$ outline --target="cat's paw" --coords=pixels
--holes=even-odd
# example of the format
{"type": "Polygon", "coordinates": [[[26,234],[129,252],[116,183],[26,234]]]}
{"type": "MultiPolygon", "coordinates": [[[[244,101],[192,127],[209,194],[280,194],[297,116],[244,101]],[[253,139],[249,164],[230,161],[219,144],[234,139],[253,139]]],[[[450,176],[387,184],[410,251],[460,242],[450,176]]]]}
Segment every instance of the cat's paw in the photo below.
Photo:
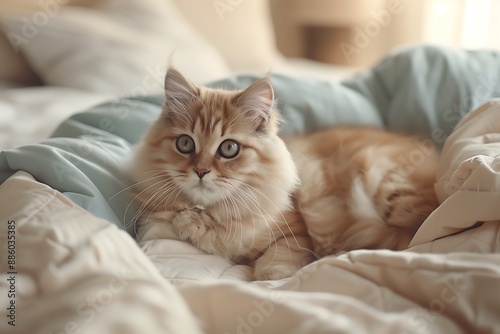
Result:
{"type": "Polygon", "coordinates": [[[378,195],[376,198],[377,210],[379,210],[381,216],[387,225],[407,229],[416,230],[422,223],[425,219],[438,205],[434,190],[432,185],[421,184],[403,175],[392,173],[387,176],[384,182],[381,183],[378,190],[378,195]]]}
{"type": "Polygon", "coordinates": [[[194,207],[178,210],[173,218],[172,223],[182,241],[187,241],[197,245],[201,242],[212,229],[214,225],[214,220],[210,214],[201,206],[194,207]]]}
{"type": "Polygon", "coordinates": [[[187,209],[177,213],[173,219],[173,226],[177,229],[178,233],[182,240],[188,240],[193,241],[202,236],[206,231],[204,223],[202,219],[200,219],[199,212],[195,211],[192,209],[187,209]]]}
{"type": "Polygon", "coordinates": [[[384,214],[387,225],[405,228],[415,229],[419,227],[430,213],[437,206],[437,202],[432,194],[427,194],[421,191],[405,189],[388,194],[385,203],[385,207],[384,214]]]}
{"type": "Polygon", "coordinates": [[[182,227],[191,223],[192,217],[192,213],[186,208],[187,209],[177,210],[175,215],[172,220],[173,225],[177,227],[182,227]]]}
{"type": "Polygon", "coordinates": [[[275,264],[277,265],[272,265],[262,268],[257,267],[254,272],[254,276],[256,280],[276,280],[290,277],[298,271],[301,267],[297,265],[287,264],[275,264]]]}

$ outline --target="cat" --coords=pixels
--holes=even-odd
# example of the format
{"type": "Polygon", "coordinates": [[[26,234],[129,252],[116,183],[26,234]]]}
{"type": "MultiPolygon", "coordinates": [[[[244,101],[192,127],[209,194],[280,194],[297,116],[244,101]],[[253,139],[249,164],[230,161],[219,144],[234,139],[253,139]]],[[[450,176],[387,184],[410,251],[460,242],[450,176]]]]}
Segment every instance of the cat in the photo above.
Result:
{"type": "Polygon", "coordinates": [[[220,255],[235,263],[253,265],[256,280],[279,279],[293,275],[298,269],[320,257],[350,250],[368,248],[405,249],[420,225],[438,204],[433,188],[436,173],[438,152],[433,145],[419,138],[366,127],[338,127],[306,135],[281,139],[278,135],[280,116],[275,107],[274,91],[269,78],[259,79],[243,90],[230,91],[194,85],[177,70],[170,66],[165,77],[166,100],[160,116],[150,127],[134,150],[126,172],[134,184],[134,195],[142,205],[139,210],[138,235],[139,240],[175,238],[188,242],[205,252],[220,255]]]}

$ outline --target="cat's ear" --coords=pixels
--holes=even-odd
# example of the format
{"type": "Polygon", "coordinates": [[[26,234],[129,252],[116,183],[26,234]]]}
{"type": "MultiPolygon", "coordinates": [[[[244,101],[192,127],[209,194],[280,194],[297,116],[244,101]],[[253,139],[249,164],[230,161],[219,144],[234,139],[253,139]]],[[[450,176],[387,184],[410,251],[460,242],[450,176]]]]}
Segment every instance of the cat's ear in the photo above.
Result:
{"type": "Polygon", "coordinates": [[[240,110],[240,111],[250,118],[255,125],[257,130],[263,130],[273,123],[274,90],[269,79],[267,78],[263,78],[256,81],[237,96],[236,101],[236,105],[240,110]]]}
{"type": "Polygon", "coordinates": [[[174,68],[170,67],[167,72],[164,85],[166,98],[166,111],[183,112],[187,111],[189,104],[198,98],[199,92],[197,88],[178,71],[174,68]]]}

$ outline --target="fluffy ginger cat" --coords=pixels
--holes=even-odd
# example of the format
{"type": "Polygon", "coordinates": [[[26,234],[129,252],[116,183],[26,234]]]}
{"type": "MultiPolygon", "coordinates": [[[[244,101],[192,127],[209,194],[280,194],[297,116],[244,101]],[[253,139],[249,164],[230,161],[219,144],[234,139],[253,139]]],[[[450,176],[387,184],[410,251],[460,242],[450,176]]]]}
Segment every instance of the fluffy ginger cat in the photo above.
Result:
{"type": "Polygon", "coordinates": [[[165,81],[166,101],[161,115],[152,125],[136,148],[127,171],[134,183],[135,193],[142,205],[139,211],[138,236],[140,240],[174,238],[186,241],[208,253],[217,254],[239,264],[251,264],[254,268],[254,277],[259,280],[285,278],[318,257],[349,250],[368,248],[405,249],[418,228],[437,204],[433,186],[435,178],[437,152],[433,145],[414,137],[395,134],[372,128],[340,127],[282,141],[278,135],[279,116],[274,107],[274,91],[268,78],[258,80],[242,91],[227,91],[195,86],[174,69],[169,68],[165,81]]]}

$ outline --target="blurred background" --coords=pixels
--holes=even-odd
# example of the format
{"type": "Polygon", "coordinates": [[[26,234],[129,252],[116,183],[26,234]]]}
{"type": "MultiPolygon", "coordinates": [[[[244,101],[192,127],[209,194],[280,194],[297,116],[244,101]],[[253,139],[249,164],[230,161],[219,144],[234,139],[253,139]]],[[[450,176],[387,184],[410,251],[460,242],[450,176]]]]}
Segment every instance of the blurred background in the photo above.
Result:
{"type": "Polygon", "coordinates": [[[377,61],[392,48],[411,43],[433,43],[455,47],[468,48],[500,48],[500,22],[495,15],[500,12],[500,0],[314,0],[271,0],[273,19],[277,37],[277,45],[284,54],[291,56],[303,56],[322,61],[343,64],[351,64],[365,66],[377,61]]]}
{"type": "Polygon", "coordinates": [[[0,0],[0,148],[12,147],[46,138],[64,118],[98,103],[117,97],[163,94],[163,82],[170,55],[176,68],[195,83],[203,83],[244,72],[257,72],[263,75],[268,71],[336,82],[373,65],[393,49],[416,43],[434,43],[451,47],[472,49],[483,48],[500,49],[500,24],[495,15],[500,12],[500,0],[0,0]]]}
{"type": "MultiPolygon", "coordinates": [[[[137,6],[160,2],[171,3],[174,14],[217,50],[231,73],[246,71],[266,71],[271,68],[275,71],[306,73],[322,77],[347,75],[353,69],[358,70],[371,66],[393,48],[416,43],[433,43],[463,48],[500,48],[500,21],[494,18],[495,13],[500,13],[500,0],[188,0],[135,0],[137,6]],[[295,62],[284,61],[295,58],[295,62]],[[304,63],[309,67],[303,70],[304,63]]],[[[0,18],[24,15],[25,25],[31,24],[41,29],[52,22],[44,24],[43,15],[33,16],[38,12],[46,13],[51,21],[62,9],[56,7],[94,8],[120,6],[120,1],[100,0],[3,0],[0,4],[0,18]]],[[[7,44],[13,44],[12,27],[5,28],[0,44],[0,55],[2,61],[15,57],[7,44]]],[[[25,61],[22,57],[33,58],[23,45],[14,45],[15,55],[19,61],[25,61]]],[[[129,26],[144,24],[144,20],[130,19],[129,26]]],[[[4,73],[14,69],[20,64],[1,69],[4,73]]],[[[164,25],[172,25],[171,20],[166,20],[164,25]]],[[[200,77],[201,82],[212,77],[200,77]]],[[[100,23],[103,31],[109,28],[100,23]]],[[[129,3],[134,0],[124,0],[123,3],[129,3]]],[[[175,32],[175,26],[170,29],[175,32]]],[[[65,43],[62,37],[60,43],[65,43]]]]}

